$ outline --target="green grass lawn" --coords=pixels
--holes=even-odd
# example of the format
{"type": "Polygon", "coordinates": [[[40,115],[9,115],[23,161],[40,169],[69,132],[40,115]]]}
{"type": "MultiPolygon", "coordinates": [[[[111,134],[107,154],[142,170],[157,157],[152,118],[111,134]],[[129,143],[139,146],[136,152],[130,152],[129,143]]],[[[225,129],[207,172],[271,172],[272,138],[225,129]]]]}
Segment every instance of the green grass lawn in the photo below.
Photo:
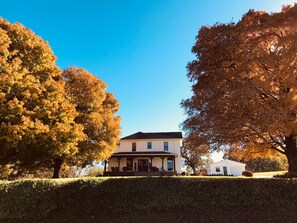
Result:
{"type": "Polygon", "coordinates": [[[9,182],[0,182],[0,222],[42,222],[47,223],[52,222],[56,223],[63,222],[79,223],[92,222],[152,222],[156,223],[195,222],[291,222],[297,218],[297,179],[263,179],[232,177],[110,177],[101,177],[99,178],[65,179],[51,180],[24,180],[9,182]]]}

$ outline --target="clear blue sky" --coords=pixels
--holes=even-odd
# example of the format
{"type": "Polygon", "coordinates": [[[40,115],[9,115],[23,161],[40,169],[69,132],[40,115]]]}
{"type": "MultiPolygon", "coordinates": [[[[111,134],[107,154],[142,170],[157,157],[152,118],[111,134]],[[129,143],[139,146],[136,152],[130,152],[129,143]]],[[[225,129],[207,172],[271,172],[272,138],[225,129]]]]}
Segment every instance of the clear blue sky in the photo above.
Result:
{"type": "Polygon", "coordinates": [[[120,103],[121,108],[119,114],[122,118],[121,126],[123,136],[139,131],[147,132],[152,131],[179,131],[179,124],[184,120],[183,111],[180,105],[181,100],[191,96],[191,88],[186,76],[186,63],[194,58],[191,52],[191,48],[195,41],[195,37],[200,27],[204,25],[212,25],[217,22],[225,23],[232,21],[237,22],[250,8],[271,12],[280,10],[282,5],[295,2],[288,0],[159,0],[45,0],[1,0],[0,16],[11,22],[20,22],[40,36],[49,43],[58,59],[57,64],[63,69],[72,66],[84,68],[105,81],[108,86],[108,91],[113,92],[120,103]]]}

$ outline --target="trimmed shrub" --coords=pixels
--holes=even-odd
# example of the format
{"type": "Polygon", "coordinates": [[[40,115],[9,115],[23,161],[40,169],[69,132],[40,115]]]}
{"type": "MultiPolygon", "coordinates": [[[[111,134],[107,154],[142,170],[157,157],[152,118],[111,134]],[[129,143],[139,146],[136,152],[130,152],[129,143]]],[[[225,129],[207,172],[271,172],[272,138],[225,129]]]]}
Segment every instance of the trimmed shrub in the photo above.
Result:
{"type": "Polygon", "coordinates": [[[277,174],[272,177],[281,178],[297,178],[297,172],[292,172],[288,173],[290,172],[284,172],[286,173],[278,174],[277,174]]]}
{"type": "Polygon", "coordinates": [[[97,222],[166,222],[234,222],[234,218],[238,222],[245,222],[247,218],[252,222],[277,222],[289,222],[297,217],[296,207],[297,197],[297,180],[277,179],[210,178],[192,177],[145,177],[113,178],[102,177],[98,178],[87,178],[71,180],[31,180],[8,182],[0,182],[0,222],[11,223],[18,222],[40,222],[45,223],[60,222],[82,223],[97,222]],[[287,209],[279,209],[280,206],[287,209]]]}
{"type": "Polygon", "coordinates": [[[249,170],[246,170],[242,172],[242,175],[248,177],[252,177],[253,176],[253,172],[249,170]]]}

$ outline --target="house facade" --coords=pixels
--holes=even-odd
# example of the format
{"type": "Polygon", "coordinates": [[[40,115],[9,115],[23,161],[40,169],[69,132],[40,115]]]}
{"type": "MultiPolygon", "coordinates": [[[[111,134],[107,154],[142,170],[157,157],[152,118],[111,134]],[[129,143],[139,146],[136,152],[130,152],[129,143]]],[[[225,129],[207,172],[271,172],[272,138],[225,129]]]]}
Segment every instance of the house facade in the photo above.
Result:
{"type": "Polygon", "coordinates": [[[182,133],[180,132],[159,132],[149,133],[137,132],[137,133],[121,138],[120,142],[116,151],[112,155],[106,164],[109,164],[105,168],[104,175],[110,176],[121,175],[149,175],[153,176],[166,175],[175,175],[181,173],[181,159],[182,133]]]}
{"type": "Polygon", "coordinates": [[[242,173],[245,169],[246,164],[226,159],[227,160],[224,160],[210,164],[207,171],[208,175],[223,175],[227,176],[229,175],[238,176],[242,176],[242,173]]]}

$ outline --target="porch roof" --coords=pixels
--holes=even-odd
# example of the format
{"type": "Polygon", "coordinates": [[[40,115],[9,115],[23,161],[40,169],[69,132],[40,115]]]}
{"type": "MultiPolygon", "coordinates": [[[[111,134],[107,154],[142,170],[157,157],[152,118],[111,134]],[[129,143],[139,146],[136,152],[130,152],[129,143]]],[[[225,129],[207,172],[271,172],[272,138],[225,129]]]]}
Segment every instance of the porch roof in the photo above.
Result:
{"type": "Polygon", "coordinates": [[[151,151],[143,152],[140,151],[136,152],[123,152],[113,153],[111,157],[149,157],[153,156],[154,157],[173,157],[171,156],[177,157],[177,154],[163,151],[151,151]]]}

